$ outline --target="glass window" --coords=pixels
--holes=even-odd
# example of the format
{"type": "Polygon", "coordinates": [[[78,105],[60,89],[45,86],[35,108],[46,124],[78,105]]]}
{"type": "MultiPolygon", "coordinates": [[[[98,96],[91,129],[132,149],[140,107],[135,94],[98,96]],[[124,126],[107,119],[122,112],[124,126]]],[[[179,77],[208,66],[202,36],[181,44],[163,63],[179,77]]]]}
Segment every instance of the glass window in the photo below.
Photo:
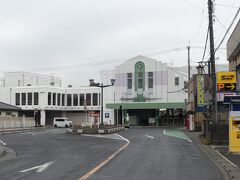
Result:
{"type": "Polygon", "coordinates": [[[15,101],[16,105],[20,105],[20,93],[16,93],[15,96],[15,101]]]}
{"type": "Polygon", "coordinates": [[[72,106],[72,94],[67,94],[67,106],[72,106]]]}
{"type": "Polygon", "coordinates": [[[26,105],[26,93],[21,93],[22,97],[22,105],[26,105]]]}
{"type": "Polygon", "coordinates": [[[49,92],[48,93],[48,105],[51,105],[51,94],[53,93],[49,92]]]}
{"type": "Polygon", "coordinates": [[[57,105],[60,106],[60,104],[61,94],[59,92],[57,95],[57,105]]]}
{"type": "Polygon", "coordinates": [[[138,72],[138,89],[143,89],[143,73],[142,72],[138,72]]]}
{"type": "Polygon", "coordinates": [[[62,106],[65,106],[65,94],[62,94],[62,106]]]}
{"type": "Polygon", "coordinates": [[[39,93],[38,92],[34,92],[34,105],[38,105],[39,103],[39,93]]]}
{"type": "Polygon", "coordinates": [[[84,94],[80,94],[79,97],[80,101],[79,99],[80,105],[80,106],[84,106],[84,94]]]}
{"type": "Polygon", "coordinates": [[[175,77],[175,86],[178,86],[179,84],[179,77],[175,77]]]}
{"type": "Polygon", "coordinates": [[[153,88],[153,72],[148,72],[148,88],[153,88]]]}
{"type": "Polygon", "coordinates": [[[97,106],[98,104],[98,93],[93,93],[93,106],[97,106]]]}
{"type": "Polygon", "coordinates": [[[30,92],[31,93],[27,93],[28,105],[32,105],[32,93],[30,92]]]}
{"type": "Polygon", "coordinates": [[[87,93],[86,96],[86,102],[87,106],[91,106],[91,93],[87,93]]]}
{"type": "Polygon", "coordinates": [[[132,73],[127,73],[127,89],[132,89],[132,73]]]}
{"type": "Polygon", "coordinates": [[[56,93],[53,93],[53,105],[56,105],[56,93]]]}
{"type": "Polygon", "coordinates": [[[73,106],[78,106],[78,94],[73,94],[73,106]]]}

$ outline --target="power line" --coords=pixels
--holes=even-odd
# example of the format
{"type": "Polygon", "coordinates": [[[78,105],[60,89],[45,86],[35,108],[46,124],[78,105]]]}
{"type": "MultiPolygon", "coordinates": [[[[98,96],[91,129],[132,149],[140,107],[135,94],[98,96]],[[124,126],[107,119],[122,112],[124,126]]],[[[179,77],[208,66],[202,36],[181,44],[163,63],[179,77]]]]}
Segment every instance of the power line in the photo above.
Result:
{"type": "MultiPolygon", "coordinates": [[[[215,16],[216,19],[222,27],[226,30],[229,35],[231,35],[231,34],[223,24],[219,19],[215,16]]],[[[235,39],[235,37],[232,38],[238,43],[237,39],[235,39]]]]}
{"type": "Polygon", "coordinates": [[[207,45],[209,33],[209,26],[208,26],[206,40],[205,41],[204,50],[202,58],[202,63],[204,59],[205,57],[205,56],[207,45]]]}
{"type": "Polygon", "coordinates": [[[234,17],[227,30],[219,44],[215,50],[215,53],[221,45],[225,39],[226,36],[234,23],[240,11],[240,7],[239,7],[234,17]]]}
{"type": "Polygon", "coordinates": [[[227,4],[221,4],[215,3],[215,5],[226,7],[233,8],[240,8],[236,6],[225,5],[227,4]]]}
{"type": "Polygon", "coordinates": [[[201,11],[199,11],[199,9],[193,5],[193,4],[186,0],[184,0],[187,4],[193,8],[198,14],[202,15],[201,11]]]}

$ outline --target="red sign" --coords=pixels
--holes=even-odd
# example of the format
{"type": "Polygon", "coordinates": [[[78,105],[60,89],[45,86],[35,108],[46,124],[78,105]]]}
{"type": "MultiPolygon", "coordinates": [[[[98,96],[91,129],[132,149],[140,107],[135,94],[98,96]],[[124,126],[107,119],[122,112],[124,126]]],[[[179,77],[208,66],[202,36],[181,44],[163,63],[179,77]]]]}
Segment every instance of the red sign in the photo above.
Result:
{"type": "Polygon", "coordinates": [[[100,113],[98,112],[90,112],[90,117],[100,117],[100,113]]]}

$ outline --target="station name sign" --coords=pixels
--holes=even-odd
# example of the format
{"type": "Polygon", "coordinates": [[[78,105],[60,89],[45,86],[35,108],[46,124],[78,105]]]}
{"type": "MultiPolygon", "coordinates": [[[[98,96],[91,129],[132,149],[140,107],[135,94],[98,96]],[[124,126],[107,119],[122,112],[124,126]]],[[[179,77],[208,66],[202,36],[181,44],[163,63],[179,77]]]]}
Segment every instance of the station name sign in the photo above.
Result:
{"type": "Polygon", "coordinates": [[[236,72],[218,72],[217,75],[217,88],[218,92],[231,92],[236,91],[236,72]]]}

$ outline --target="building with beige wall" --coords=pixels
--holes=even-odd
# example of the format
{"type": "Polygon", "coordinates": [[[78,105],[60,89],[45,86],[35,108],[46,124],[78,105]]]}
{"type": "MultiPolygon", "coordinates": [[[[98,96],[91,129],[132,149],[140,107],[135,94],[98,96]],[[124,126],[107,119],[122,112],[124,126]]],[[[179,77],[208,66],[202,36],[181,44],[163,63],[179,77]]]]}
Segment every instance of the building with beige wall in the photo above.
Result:
{"type": "Polygon", "coordinates": [[[240,68],[237,67],[240,65],[240,20],[239,20],[236,26],[227,43],[227,59],[229,62],[229,70],[232,71],[233,71],[240,68]]]}

